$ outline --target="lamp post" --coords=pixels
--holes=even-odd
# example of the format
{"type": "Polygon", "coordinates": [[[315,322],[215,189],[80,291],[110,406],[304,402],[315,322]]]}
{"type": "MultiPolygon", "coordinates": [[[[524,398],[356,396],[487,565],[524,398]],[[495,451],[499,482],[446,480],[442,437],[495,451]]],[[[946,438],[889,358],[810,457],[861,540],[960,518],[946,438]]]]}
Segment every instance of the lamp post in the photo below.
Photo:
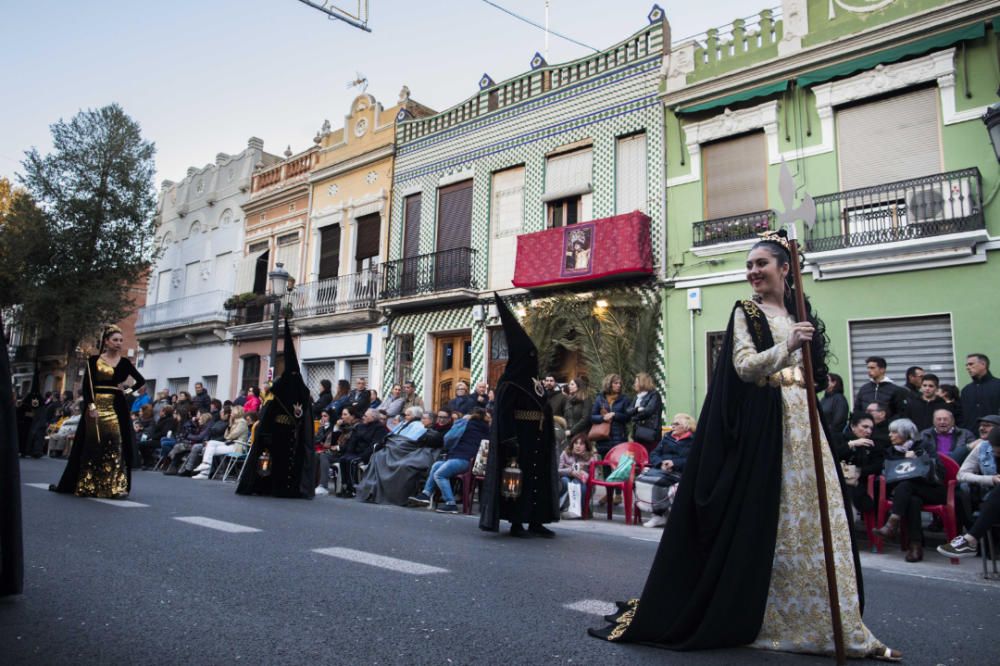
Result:
{"type": "Polygon", "coordinates": [[[277,343],[280,309],[280,305],[287,292],[288,284],[291,276],[283,267],[283,262],[275,264],[275,269],[267,274],[271,285],[272,317],[273,321],[268,375],[269,380],[273,380],[276,366],[277,343]]]}
{"type": "Polygon", "coordinates": [[[999,163],[1000,161],[1000,102],[989,106],[982,119],[987,127],[991,143],[999,163]]]}

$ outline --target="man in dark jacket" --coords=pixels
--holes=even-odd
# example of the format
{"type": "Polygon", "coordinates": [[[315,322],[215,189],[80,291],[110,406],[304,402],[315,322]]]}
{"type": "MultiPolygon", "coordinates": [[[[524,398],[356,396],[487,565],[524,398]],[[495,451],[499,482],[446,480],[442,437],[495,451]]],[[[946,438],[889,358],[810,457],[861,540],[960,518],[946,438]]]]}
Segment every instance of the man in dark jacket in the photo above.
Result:
{"type": "Polygon", "coordinates": [[[976,353],[966,356],[966,368],[972,382],[961,389],[961,399],[964,422],[964,427],[973,431],[982,416],[1000,414],[1000,379],[995,378],[990,372],[989,366],[990,360],[985,354],[976,353]]]}
{"type": "Polygon", "coordinates": [[[200,381],[195,384],[195,393],[191,400],[193,404],[197,407],[200,413],[209,412],[211,411],[211,397],[200,381]]]}
{"type": "Polygon", "coordinates": [[[873,356],[866,359],[866,367],[870,381],[861,386],[857,393],[854,406],[854,413],[862,413],[870,403],[877,402],[884,403],[888,409],[888,418],[891,422],[893,417],[906,413],[906,397],[908,393],[901,387],[895,384],[886,377],[887,364],[885,358],[873,356]]]}
{"type": "Polygon", "coordinates": [[[566,396],[560,389],[554,376],[552,375],[547,375],[542,382],[545,389],[546,398],[552,408],[553,416],[557,416],[564,417],[564,408],[567,400],[566,396]]]}
{"type": "Polygon", "coordinates": [[[355,425],[350,436],[342,449],[338,462],[343,476],[340,497],[355,497],[355,486],[358,481],[359,464],[368,464],[377,445],[383,441],[388,431],[380,421],[378,411],[374,409],[369,409],[363,414],[361,422],[355,425]]]}
{"type": "Polygon", "coordinates": [[[908,400],[908,418],[913,421],[921,432],[934,426],[934,412],[942,408],[947,409],[947,404],[937,393],[939,386],[939,379],[935,374],[925,373],[921,380],[921,389],[919,395],[908,400]]]}

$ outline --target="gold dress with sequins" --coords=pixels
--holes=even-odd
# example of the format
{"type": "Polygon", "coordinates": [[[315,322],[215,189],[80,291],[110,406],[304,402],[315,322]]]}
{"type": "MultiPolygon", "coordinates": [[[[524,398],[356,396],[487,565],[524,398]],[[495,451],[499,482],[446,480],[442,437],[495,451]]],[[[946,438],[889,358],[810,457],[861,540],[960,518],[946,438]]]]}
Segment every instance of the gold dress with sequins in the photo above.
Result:
{"type": "MultiPolygon", "coordinates": [[[[766,316],[775,345],[761,353],[757,351],[744,317],[734,318],[733,364],[740,379],[746,382],[780,387],[783,417],[782,477],[777,537],[770,582],[762,626],[753,647],[783,651],[833,655],[834,649],[815,477],[806,391],[803,383],[801,350],[788,353],[786,342],[794,319],[789,316],[766,316]]],[[[823,460],[846,652],[848,657],[863,657],[884,651],[885,646],[875,638],[862,621],[850,532],[839,481],[825,436],[821,431],[823,460]]]]}
{"type": "Polygon", "coordinates": [[[144,383],[144,379],[127,358],[120,358],[116,366],[111,366],[100,355],[89,358],[84,380],[83,393],[85,406],[66,468],[58,485],[50,488],[58,492],[71,493],[78,496],[111,499],[124,499],[130,491],[130,468],[136,458],[135,447],[129,412],[130,396],[121,388],[131,378],[134,382],[131,388],[136,389],[144,383]],[[90,416],[91,408],[97,412],[96,419],[90,416]]]}

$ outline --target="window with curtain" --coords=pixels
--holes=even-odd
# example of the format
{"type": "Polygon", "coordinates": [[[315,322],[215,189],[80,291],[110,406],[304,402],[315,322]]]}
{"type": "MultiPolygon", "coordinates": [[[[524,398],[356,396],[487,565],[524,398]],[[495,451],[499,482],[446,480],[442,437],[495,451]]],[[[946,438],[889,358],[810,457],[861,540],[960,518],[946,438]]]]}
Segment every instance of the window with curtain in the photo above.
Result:
{"type": "Polygon", "coordinates": [[[767,208],[767,159],[765,135],[762,131],[703,145],[701,149],[704,182],[705,219],[715,219],[763,210],[767,208]]]}
{"type": "Polygon", "coordinates": [[[592,219],[592,206],[593,152],[591,146],[550,156],[546,159],[545,190],[541,200],[546,204],[547,225],[551,228],[565,226],[592,219]]]}
{"type": "Polygon", "coordinates": [[[275,258],[275,268],[278,263],[282,263],[284,270],[290,274],[297,281],[299,278],[299,269],[301,245],[299,241],[299,236],[297,232],[279,236],[276,243],[277,247],[275,258]]]}

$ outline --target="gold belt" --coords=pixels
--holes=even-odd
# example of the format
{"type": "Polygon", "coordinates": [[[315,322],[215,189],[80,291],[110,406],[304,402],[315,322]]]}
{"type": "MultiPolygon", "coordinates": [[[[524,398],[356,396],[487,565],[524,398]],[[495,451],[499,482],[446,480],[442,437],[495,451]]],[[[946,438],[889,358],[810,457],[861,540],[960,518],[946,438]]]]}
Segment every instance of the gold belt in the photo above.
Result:
{"type": "Polygon", "coordinates": [[[805,387],[805,380],[804,375],[800,366],[786,367],[779,371],[758,380],[757,384],[762,387],[768,385],[775,387],[785,387],[794,386],[805,387]]]}
{"type": "Polygon", "coordinates": [[[516,420],[536,422],[543,419],[543,414],[541,411],[523,410],[515,410],[514,416],[516,420]]]}

